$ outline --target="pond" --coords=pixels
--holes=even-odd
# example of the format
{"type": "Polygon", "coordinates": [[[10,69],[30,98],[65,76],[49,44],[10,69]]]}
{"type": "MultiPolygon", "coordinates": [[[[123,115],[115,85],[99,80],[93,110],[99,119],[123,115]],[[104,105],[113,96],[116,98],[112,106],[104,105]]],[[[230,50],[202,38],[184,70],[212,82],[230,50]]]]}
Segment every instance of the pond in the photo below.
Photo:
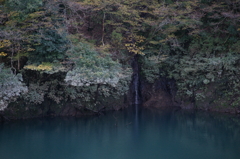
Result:
{"type": "Polygon", "coordinates": [[[76,118],[48,118],[23,120],[7,122],[0,124],[0,153],[1,159],[188,159],[239,159],[240,153],[240,120],[238,116],[214,113],[198,112],[178,110],[155,110],[143,109],[136,111],[127,109],[122,111],[110,112],[97,116],[92,116],[76,118]]]}

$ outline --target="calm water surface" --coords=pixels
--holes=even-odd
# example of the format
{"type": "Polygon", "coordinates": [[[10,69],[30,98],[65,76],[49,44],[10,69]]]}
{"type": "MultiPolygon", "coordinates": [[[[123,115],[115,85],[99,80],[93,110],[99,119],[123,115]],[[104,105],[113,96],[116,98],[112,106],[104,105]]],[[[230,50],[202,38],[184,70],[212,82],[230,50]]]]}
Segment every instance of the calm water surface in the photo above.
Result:
{"type": "Polygon", "coordinates": [[[161,110],[161,111],[144,109],[137,113],[128,110],[116,112],[109,112],[104,115],[79,118],[62,118],[36,119],[17,121],[0,124],[0,158],[3,159],[240,159],[240,120],[238,116],[223,115],[199,112],[198,113],[182,111],[161,110]]]}

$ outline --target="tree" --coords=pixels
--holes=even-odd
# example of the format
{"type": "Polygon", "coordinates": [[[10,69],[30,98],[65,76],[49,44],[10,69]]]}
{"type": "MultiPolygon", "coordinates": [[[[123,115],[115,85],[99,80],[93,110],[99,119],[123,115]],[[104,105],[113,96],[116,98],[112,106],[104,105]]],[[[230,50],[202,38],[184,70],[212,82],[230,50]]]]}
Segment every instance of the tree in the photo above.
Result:
{"type": "Polygon", "coordinates": [[[75,63],[73,70],[69,71],[68,72],[65,79],[66,82],[74,86],[83,86],[98,85],[100,84],[105,85],[109,85],[113,87],[115,87],[121,79],[127,78],[129,75],[126,71],[124,74],[124,71],[120,64],[116,61],[114,61],[107,55],[102,56],[94,50],[88,45],[83,43],[77,43],[73,49],[69,51],[69,55],[70,59],[74,61],[75,63]]]}
{"type": "Polygon", "coordinates": [[[3,64],[0,64],[0,111],[3,111],[6,107],[7,109],[8,104],[13,101],[17,99],[16,98],[22,94],[26,93],[28,90],[26,86],[22,83],[23,80],[21,74],[14,75],[10,68],[4,68],[3,64]]]}

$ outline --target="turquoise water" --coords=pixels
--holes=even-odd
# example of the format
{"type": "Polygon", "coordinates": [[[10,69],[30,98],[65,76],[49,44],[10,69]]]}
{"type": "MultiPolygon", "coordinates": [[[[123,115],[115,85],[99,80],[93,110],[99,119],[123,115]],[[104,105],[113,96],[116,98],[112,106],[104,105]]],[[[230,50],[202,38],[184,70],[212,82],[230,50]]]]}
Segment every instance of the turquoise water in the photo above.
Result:
{"type": "Polygon", "coordinates": [[[176,111],[164,110],[160,111],[143,109],[137,113],[128,110],[115,112],[109,112],[103,115],[77,118],[51,118],[24,120],[5,123],[0,125],[0,158],[3,159],[240,159],[240,119],[236,116],[198,112],[198,113],[182,111],[176,111]]]}

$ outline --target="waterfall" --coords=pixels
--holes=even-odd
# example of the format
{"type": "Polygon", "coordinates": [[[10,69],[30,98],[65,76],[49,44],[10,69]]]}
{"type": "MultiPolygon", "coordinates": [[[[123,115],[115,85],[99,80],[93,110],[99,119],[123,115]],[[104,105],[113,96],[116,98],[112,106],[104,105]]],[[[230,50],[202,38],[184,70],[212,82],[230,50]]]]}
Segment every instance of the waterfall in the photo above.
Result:
{"type": "Polygon", "coordinates": [[[140,88],[139,90],[140,86],[139,71],[138,56],[139,55],[135,55],[133,59],[132,65],[133,71],[132,87],[132,91],[133,97],[132,102],[135,106],[136,108],[137,106],[137,105],[141,104],[140,93],[140,88]]]}
{"type": "Polygon", "coordinates": [[[133,87],[134,91],[134,104],[140,104],[139,99],[140,101],[139,96],[139,75],[137,72],[134,76],[133,80],[133,84],[134,88],[133,87]]]}

